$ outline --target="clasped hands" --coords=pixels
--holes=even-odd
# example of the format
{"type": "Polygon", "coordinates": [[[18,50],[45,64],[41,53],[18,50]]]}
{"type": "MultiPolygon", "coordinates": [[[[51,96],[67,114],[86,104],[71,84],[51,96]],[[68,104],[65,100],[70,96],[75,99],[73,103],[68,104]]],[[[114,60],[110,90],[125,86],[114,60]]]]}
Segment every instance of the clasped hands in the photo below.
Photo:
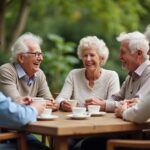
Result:
{"type": "Polygon", "coordinates": [[[122,118],[122,115],[125,109],[126,110],[128,108],[129,108],[137,104],[139,100],[138,98],[133,98],[131,99],[126,99],[122,101],[121,100],[119,104],[115,109],[115,116],[119,118],[122,118]]]}

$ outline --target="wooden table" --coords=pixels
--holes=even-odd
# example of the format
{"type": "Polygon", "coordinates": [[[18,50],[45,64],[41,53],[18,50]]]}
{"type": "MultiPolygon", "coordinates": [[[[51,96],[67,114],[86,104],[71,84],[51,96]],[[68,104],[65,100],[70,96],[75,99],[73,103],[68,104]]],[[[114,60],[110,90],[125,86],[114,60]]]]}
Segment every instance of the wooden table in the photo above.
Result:
{"type": "Polygon", "coordinates": [[[120,132],[124,132],[137,131],[142,129],[146,129],[150,128],[150,120],[149,120],[145,123],[141,124],[137,124],[125,121],[119,118],[116,118],[113,113],[107,113],[106,115],[97,117],[91,117],[87,119],[83,120],[73,120],[67,117],[68,113],[62,112],[55,112],[54,114],[59,116],[59,118],[54,120],[46,121],[38,121],[34,123],[30,124],[26,127],[25,126],[25,131],[27,131],[35,133],[49,135],[54,137],[56,145],[55,146],[55,150],[67,150],[68,148],[68,144],[67,142],[68,138],[78,136],[89,136],[96,135],[106,133],[120,132]]]}

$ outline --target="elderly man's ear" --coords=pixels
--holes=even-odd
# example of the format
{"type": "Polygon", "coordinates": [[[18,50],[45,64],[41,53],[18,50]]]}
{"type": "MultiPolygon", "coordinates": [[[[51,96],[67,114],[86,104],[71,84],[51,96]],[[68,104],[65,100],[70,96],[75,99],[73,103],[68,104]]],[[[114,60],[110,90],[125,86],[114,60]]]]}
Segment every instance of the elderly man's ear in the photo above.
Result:
{"type": "Polygon", "coordinates": [[[17,57],[17,59],[19,63],[23,63],[24,58],[22,54],[18,54],[17,57]]]}

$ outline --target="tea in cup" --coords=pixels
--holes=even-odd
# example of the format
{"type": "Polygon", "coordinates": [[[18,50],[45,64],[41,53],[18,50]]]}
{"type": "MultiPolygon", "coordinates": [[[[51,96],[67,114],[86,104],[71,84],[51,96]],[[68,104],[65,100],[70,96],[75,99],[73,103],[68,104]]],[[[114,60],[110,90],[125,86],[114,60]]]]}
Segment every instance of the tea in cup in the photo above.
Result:
{"type": "Polygon", "coordinates": [[[82,116],[86,115],[86,108],[84,107],[73,107],[72,112],[74,117],[75,116],[82,116]]]}
{"type": "Polygon", "coordinates": [[[47,118],[51,116],[52,110],[51,108],[45,108],[43,112],[40,116],[43,118],[47,118]]]}
{"type": "Polygon", "coordinates": [[[77,100],[73,100],[75,99],[71,100],[67,100],[67,101],[71,106],[72,107],[76,107],[77,103],[77,100]]]}
{"type": "Polygon", "coordinates": [[[91,114],[95,114],[99,113],[100,109],[100,106],[98,105],[88,105],[88,112],[91,114]]]}

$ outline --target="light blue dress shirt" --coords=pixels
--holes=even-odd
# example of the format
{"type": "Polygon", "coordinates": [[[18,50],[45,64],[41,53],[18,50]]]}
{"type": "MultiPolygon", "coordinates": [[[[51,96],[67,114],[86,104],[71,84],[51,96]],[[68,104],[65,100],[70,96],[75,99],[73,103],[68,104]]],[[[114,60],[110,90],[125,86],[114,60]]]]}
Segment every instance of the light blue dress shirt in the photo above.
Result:
{"type": "Polygon", "coordinates": [[[36,75],[33,75],[30,79],[29,77],[25,72],[23,68],[22,68],[20,64],[16,63],[15,66],[19,79],[21,79],[25,81],[28,86],[30,86],[36,79],[36,75]]]}
{"type": "Polygon", "coordinates": [[[3,126],[8,127],[13,129],[17,129],[31,122],[35,122],[37,117],[38,112],[37,111],[34,107],[31,106],[21,105],[11,101],[11,98],[4,96],[0,91],[0,126],[3,126]]]}

